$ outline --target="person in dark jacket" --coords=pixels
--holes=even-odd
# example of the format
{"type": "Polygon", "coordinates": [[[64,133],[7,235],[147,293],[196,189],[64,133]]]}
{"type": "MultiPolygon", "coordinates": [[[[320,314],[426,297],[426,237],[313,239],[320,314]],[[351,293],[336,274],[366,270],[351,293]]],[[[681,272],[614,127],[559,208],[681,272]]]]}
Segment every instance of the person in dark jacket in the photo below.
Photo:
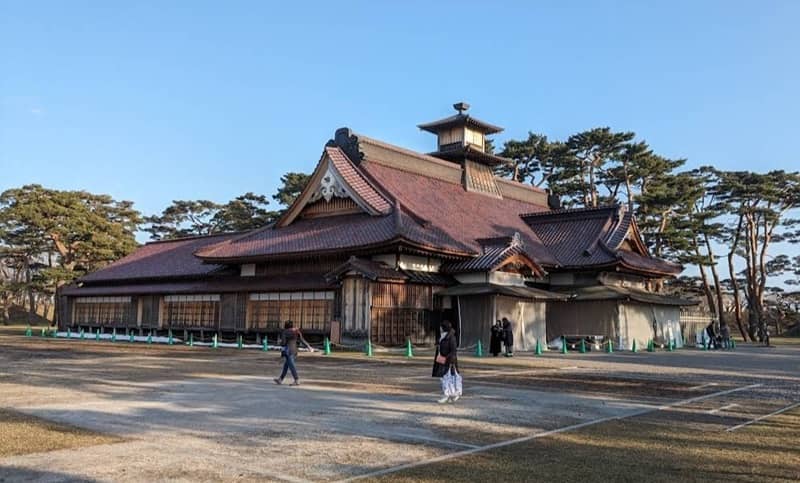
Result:
{"type": "Polygon", "coordinates": [[[706,333],[709,339],[709,348],[717,349],[718,347],[717,340],[717,336],[714,329],[714,324],[712,321],[706,328],[706,333]]]}
{"type": "MultiPolygon", "coordinates": [[[[445,320],[441,326],[441,335],[436,350],[432,372],[432,377],[441,378],[454,371],[458,371],[457,358],[457,347],[458,345],[454,329],[449,321],[445,320]]],[[[446,394],[436,402],[441,404],[449,402],[455,402],[460,396],[450,397],[446,394]]]]}
{"type": "Polygon", "coordinates": [[[281,375],[274,379],[275,383],[281,385],[288,371],[290,371],[294,380],[292,384],[294,386],[299,385],[299,380],[296,368],[295,361],[298,351],[298,340],[305,344],[309,351],[313,353],[313,349],[304,338],[298,327],[295,329],[292,321],[285,322],[285,328],[281,336],[282,348],[281,357],[285,359],[281,375]]]}
{"type": "Polygon", "coordinates": [[[505,316],[502,320],[503,336],[503,340],[505,347],[505,357],[513,357],[513,347],[514,341],[513,328],[512,324],[505,316]]]}
{"type": "Polygon", "coordinates": [[[491,328],[490,349],[491,354],[495,357],[497,357],[501,351],[502,342],[504,337],[502,325],[501,321],[497,320],[491,328]]]}

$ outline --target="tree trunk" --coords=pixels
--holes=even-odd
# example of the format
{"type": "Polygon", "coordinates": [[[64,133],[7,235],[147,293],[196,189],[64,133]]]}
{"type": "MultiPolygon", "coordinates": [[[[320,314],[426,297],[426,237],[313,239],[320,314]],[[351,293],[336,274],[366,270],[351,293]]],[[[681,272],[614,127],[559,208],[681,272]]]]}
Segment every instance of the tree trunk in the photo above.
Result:
{"type": "Polygon", "coordinates": [[[735,307],[734,308],[736,324],[742,336],[744,341],[748,341],[747,332],[744,330],[741,311],[741,305],[738,280],[735,272],[733,260],[740,238],[743,221],[743,216],[740,212],[736,230],[733,238],[730,250],[727,255],[728,261],[728,268],[732,286],[735,307]]]}
{"type": "MultiPolygon", "coordinates": [[[[716,305],[714,301],[713,295],[709,285],[707,276],[704,265],[699,262],[698,267],[703,285],[704,291],[706,295],[709,308],[711,312],[716,312],[716,305]]],[[[703,257],[700,251],[699,246],[694,239],[693,244],[698,259],[702,259],[703,257]]]]}
{"type": "Polygon", "coordinates": [[[728,324],[724,320],[724,306],[719,278],[716,266],[716,261],[713,255],[713,252],[708,235],[704,232],[704,239],[708,255],[708,259],[713,279],[714,280],[716,297],[718,322],[720,326],[728,324]]]}

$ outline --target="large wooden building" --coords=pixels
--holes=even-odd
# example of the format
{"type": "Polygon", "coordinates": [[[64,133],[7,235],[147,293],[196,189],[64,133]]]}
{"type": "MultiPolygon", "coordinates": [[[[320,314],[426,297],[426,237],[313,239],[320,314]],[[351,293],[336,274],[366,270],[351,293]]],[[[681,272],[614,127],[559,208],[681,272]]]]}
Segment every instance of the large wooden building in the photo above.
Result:
{"type": "Polygon", "coordinates": [[[530,348],[536,341],[566,333],[599,333],[627,347],[635,337],[641,343],[658,334],[681,301],[654,293],[655,281],[678,274],[682,267],[651,257],[641,241],[634,218],[621,206],[592,209],[560,209],[556,200],[541,189],[494,176],[494,167],[508,161],[485,151],[486,136],[502,129],[466,114],[467,105],[460,103],[454,116],[418,126],[438,136],[437,150],[425,155],[340,128],[325,146],[307,187],[277,222],[250,232],[150,242],[128,256],[60,291],[59,323],[63,327],[192,333],[206,337],[213,333],[259,338],[277,333],[285,320],[292,320],[308,334],[327,335],[343,343],[404,344],[407,339],[419,344],[432,342],[441,319],[449,319],[457,325],[462,346],[488,341],[490,323],[503,316],[513,321],[520,349],[530,348]],[[632,329],[629,314],[655,314],[632,329]],[[602,307],[602,314],[594,314],[592,307],[602,307]]]}

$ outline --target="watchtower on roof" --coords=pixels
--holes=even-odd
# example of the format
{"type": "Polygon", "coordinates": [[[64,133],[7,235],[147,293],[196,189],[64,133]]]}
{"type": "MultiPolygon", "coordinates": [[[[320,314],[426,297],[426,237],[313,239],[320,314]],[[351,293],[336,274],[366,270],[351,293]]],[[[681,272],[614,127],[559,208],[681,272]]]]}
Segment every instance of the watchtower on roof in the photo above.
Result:
{"type": "Polygon", "coordinates": [[[443,119],[418,125],[420,129],[437,135],[438,139],[437,151],[428,153],[432,156],[448,161],[460,164],[464,169],[463,185],[467,191],[476,192],[499,198],[502,196],[494,178],[493,168],[498,165],[507,163],[510,161],[487,151],[486,135],[502,132],[503,128],[480,120],[466,113],[470,107],[468,103],[460,102],[453,105],[458,114],[443,119]]]}
{"type": "Polygon", "coordinates": [[[486,136],[504,131],[502,127],[490,124],[465,113],[471,106],[463,101],[452,105],[458,114],[443,119],[418,125],[420,129],[438,135],[438,150],[429,154],[446,160],[459,162],[465,158],[470,159],[481,164],[492,166],[503,163],[504,159],[486,152],[486,136]]]}

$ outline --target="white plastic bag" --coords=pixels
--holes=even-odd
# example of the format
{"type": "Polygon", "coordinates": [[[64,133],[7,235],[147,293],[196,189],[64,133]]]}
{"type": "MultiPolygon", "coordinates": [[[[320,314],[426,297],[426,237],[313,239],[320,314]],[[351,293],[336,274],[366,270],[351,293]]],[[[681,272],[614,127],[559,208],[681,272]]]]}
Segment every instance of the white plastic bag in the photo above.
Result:
{"type": "Polygon", "coordinates": [[[445,396],[450,397],[461,396],[463,387],[462,384],[462,378],[458,372],[454,369],[446,374],[441,379],[442,391],[445,396]]]}
{"type": "Polygon", "coordinates": [[[453,375],[454,383],[454,389],[453,387],[454,392],[453,396],[461,396],[463,388],[462,383],[462,377],[458,372],[454,370],[455,372],[454,377],[453,375]]]}

